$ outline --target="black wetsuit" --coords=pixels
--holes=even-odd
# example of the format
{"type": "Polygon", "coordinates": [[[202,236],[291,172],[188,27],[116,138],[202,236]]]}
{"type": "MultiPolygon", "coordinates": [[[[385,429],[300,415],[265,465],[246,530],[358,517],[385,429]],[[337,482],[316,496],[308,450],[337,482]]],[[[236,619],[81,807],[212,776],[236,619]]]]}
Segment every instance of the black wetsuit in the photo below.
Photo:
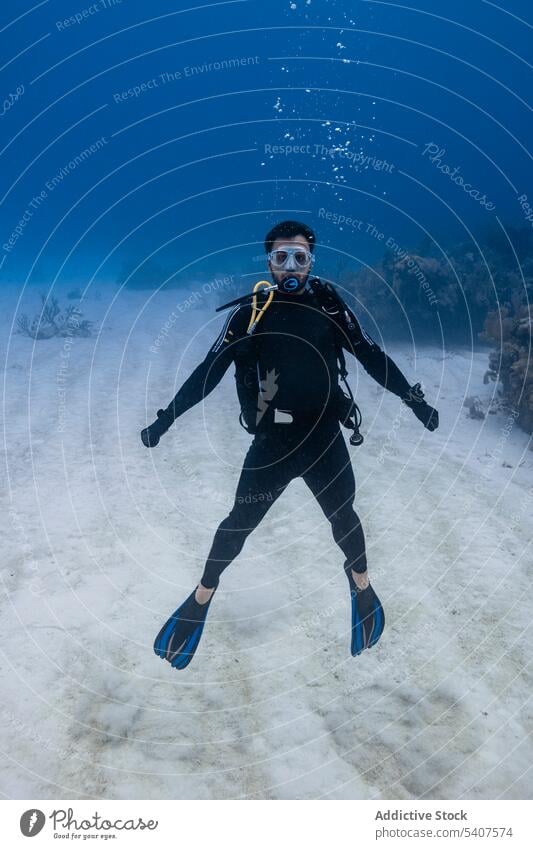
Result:
{"type": "Polygon", "coordinates": [[[237,388],[244,420],[255,435],[244,462],[232,510],[217,529],[201,581],[205,587],[216,587],[221,573],[240,552],[248,535],[258,524],[292,479],[302,477],[330,522],[334,538],[346,557],[345,570],[366,571],[365,536],[354,508],[355,482],[349,454],[339,425],[337,352],[340,345],[354,355],[376,381],[403,399],[411,390],[408,381],[394,363],[362,329],[351,310],[346,311],[347,322],[341,327],[336,318],[324,311],[323,303],[310,288],[298,295],[277,293],[251,336],[246,334],[252,310],[250,305],[236,307],[228,316],[222,331],[203,362],[193,371],[162,415],[167,425],[207,395],[219,382],[231,363],[235,363],[237,388]]]}

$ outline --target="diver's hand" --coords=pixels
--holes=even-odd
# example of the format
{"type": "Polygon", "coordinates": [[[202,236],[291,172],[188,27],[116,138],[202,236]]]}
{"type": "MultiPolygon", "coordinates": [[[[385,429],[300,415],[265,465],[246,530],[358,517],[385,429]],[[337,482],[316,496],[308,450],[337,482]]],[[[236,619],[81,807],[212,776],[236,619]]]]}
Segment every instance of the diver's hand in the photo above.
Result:
{"type": "Polygon", "coordinates": [[[157,411],[158,418],[149,426],[141,431],[141,438],[144,445],[149,448],[157,446],[160,440],[160,438],[168,429],[171,423],[167,414],[162,409],[157,411]]]}
{"type": "Polygon", "coordinates": [[[160,435],[157,430],[157,422],[154,423],[141,431],[141,438],[144,445],[149,448],[154,447],[158,445],[160,439],[160,435]]]}
{"type": "Polygon", "coordinates": [[[421,384],[418,383],[411,387],[408,396],[402,399],[405,404],[413,411],[416,416],[424,425],[431,432],[437,429],[439,425],[439,418],[438,411],[434,408],[428,405],[424,399],[424,394],[421,388],[421,384]]]}

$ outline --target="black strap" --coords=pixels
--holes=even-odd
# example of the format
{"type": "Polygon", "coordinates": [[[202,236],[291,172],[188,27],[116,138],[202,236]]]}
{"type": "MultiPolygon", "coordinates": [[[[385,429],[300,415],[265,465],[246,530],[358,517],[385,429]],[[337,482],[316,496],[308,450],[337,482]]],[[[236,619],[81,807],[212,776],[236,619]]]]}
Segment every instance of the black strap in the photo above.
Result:
{"type": "MultiPolygon", "coordinates": [[[[359,429],[362,423],[362,415],[360,409],[355,401],[352,390],[347,381],[348,374],[343,346],[338,342],[336,346],[337,365],[339,376],[346,387],[347,393],[352,405],[353,413],[343,424],[354,432],[350,438],[350,443],[355,446],[363,444],[364,438],[359,429]]],[[[324,291],[321,287],[319,278],[311,278],[310,287],[317,299],[321,307],[333,320],[342,333],[346,335],[346,330],[343,326],[342,311],[342,303],[332,288],[328,286],[328,292],[324,291]],[[315,279],[319,285],[317,286],[312,285],[315,279]]],[[[250,340],[257,360],[258,356],[257,341],[255,336],[251,336],[250,340]]],[[[248,427],[241,412],[239,420],[242,427],[250,433],[254,433],[248,427]]],[[[343,391],[341,387],[338,388],[343,391]]]]}
{"type": "MultiPolygon", "coordinates": [[[[355,400],[351,388],[347,380],[348,374],[344,350],[340,341],[336,347],[337,360],[339,376],[345,386],[353,408],[353,415],[343,424],[354,432],[350,438],[350,443],[357,446],[363,444],[364,438],[359,429],[362,423],[362,413],[355,400]]],[[[333,320],[341,332],[345,335],[347,330],[343,325],[343,304],[332,287],[322,288],[319,278],[313,278],[310,282],[313,291],[321,307],[333,320]],[[319,285],[312,286],[315,281],[319,285]]]]}
{"type": "Polygon", "coordinates": [[[351,415],[348,421],[344,423],[345,427],[353,430],[353,434],[350,438],[350,443],[355,446],[362,445],[364,438],[359,429],[362,423],[362,416],[361,411],[354,398],[353,393],[347,379],[348,375],[344,351],[340,343],[337,347],[337,355],[339,375],[345,386],[353,407],[353,418],[351,415]]]}
{"type": "Polygon", "coordinates": [[[346,362],[343,347],[338,343],[337,350],[337,354],[339,374],[342,380],[345,382],[348,375],[346,366],[346,362]]]}
{"type": "Polygon", "coordinates": [[[348,419],[342,424],[349,429],[353,430],[353,434],[350,438],[350,443],[355,446],[363,444],[364,438],[359,429],[362,423],[362,413],[355,400],[350,386],[345,376],[341,376],[352,404],[353,412],[348,419]]]}

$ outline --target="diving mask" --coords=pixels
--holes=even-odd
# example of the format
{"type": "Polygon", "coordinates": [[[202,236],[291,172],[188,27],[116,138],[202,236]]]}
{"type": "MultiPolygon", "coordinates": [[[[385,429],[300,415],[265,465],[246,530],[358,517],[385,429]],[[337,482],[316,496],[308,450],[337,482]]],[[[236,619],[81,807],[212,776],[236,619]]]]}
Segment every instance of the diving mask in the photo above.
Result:
{"type": "Polygon", "coordinates": [[[283,245],[271,252],[266,256],[275,270],[290,270],[294,271],[306,269],[312,265],[314,258],[310,251],[300,246],[288,245],[283,245]]]}

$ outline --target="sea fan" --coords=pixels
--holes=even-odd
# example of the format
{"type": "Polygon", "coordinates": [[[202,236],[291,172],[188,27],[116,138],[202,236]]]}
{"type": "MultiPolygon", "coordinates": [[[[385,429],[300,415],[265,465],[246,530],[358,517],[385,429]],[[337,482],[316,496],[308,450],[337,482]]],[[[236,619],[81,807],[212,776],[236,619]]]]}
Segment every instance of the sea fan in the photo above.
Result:
{"type": "Polygon", "coordinates": [[[88,337],[92,335],[93,322],[82,318],[82,313],[78,306],[70,305],[62,312],[57,299],[53,296],[48,298],[45,294],[41,294],[42,308],[40,313],[30,322],[26,314],[20,315],[17,319],[17,332],[37,340],[42,339],[47,339],[57,336],[63,337],[67,336],[88,337]]]}

